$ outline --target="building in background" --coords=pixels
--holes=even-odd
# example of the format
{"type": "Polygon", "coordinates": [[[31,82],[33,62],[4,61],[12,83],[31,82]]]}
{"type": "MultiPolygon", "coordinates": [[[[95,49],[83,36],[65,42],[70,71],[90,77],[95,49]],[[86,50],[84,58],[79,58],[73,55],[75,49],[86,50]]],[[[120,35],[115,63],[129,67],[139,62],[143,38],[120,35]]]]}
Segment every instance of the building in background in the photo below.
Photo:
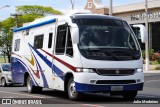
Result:
{"type": "MultiPolygon", "coordinates": [[[[153,1],[149,1],[148,4],[148,10],[149,28],[149,48],[152,49],[157,50],[155,51],[160,51],[160,0],[155,0],[153,1]]],[[[130,24],[132,25],[137,24],[145,24],[145,2],[143,2],[141,3],[131,4],[119,6],[114,6],[113,9],[113,16],[119,17],[125,20],[130,24]]],[[[100,0],[87,0],[87,3],[84,9],[86,10],[90,10],[93,13],[97,14],[101,14],[108,15],[109,13],[109,7],[103,5],[102,1],[100,0]]],[[[137,33],[136,35],[138,35],[137,33]]]]}

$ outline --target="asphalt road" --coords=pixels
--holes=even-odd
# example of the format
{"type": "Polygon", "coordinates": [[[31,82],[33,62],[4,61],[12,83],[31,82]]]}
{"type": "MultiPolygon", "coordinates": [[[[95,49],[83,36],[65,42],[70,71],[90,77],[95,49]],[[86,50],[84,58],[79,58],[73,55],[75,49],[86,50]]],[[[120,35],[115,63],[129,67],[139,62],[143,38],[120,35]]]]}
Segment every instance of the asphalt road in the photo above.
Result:
{"type": "MultiPolygon", "coordinates": [[[[54,107],[77,107],[126,107],[135,107],[139,106],[144,107],[159,107],[160,105],[160,104],[133,104],[132,105],[133,101],[126,101],[120,96],[111,96],[108,94],[100,94],[102,93],[95,94],[91,94],[87,93],[83,95],[83,99],[80,101],[72,101],[68,99],[67,95],[63,92],[50,90],[51,89],[44,89],[42,93],[32,94],[27,93],[27,91],[26,87],[25,87],[17,85],[16,86],[0,87],[0,98],[4,98],[2,99],[9,98],[26,98],[24,99],[31,98],[36,99],[40,98],[44,99],[45,102],[52,103],[52,105],[34,105],[34,107],[53,107],[53,103],[54,105],[54,107]]],[[[152,100],[152,98],[155,102],[157,99],[153,99],[155,98],[159,98],[158,100],[160,100],[160,73],[157,73],[153,74],[145,74],[145,79],[144,90],[138,93],[137,97],[136,97],[135,101],[144,100],[142,99],[152,100]]],[[[33,107],[33,105],[0,105],[0,107],[33,107]]]]}

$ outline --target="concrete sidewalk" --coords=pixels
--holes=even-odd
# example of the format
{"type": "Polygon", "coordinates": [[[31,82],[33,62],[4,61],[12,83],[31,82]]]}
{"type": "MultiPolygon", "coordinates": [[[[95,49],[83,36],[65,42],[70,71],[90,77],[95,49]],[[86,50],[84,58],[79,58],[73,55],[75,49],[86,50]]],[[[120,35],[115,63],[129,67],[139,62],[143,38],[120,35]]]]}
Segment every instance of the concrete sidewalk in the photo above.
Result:
{"type": "Polygon", "coordinates": [[[144,69],[144,73],[160,73],[160,70],[153,70],[145,71],[144,69]]]}

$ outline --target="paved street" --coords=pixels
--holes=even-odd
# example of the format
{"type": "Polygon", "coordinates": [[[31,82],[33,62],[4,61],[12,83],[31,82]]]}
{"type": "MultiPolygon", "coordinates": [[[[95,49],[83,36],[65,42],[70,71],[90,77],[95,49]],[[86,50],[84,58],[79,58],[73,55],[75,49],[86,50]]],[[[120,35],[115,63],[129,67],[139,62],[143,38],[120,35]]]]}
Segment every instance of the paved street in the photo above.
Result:
{"type": "MultiPolygon", "coordinates": [[[[43,89],[45,90],[41,93],[35,94],[28,94],[26,90],[26,87],[24,87],[16,85],[17,86],[9,87],[11,86],[5,87],[0,87],[0,97],[3,98],[37,98],[45,98],[46,101],[46,97],[48,102],[54,104],[57,106],[66,106],[70,107],[72,106],[81,107],[85,106],[90,107],[95,107],[99,106],[104,107],[121,107],[128,106],[130,107],[137,106],[137,104],[129,104],[130,103],[128,102],[123,100],[122,97],[118,96],[109,96],[109,94],[84,94],[84,98],[80,101],[70,101],[67,97],[64,92],[54,91],[47,89],[43,89]],[[128,104],[124,104],[127,103],[129,103],[128,104]],[[119,105],[114,105],[117,104],[119,105]]],[[[136,99],[143,98],[160,98],[160,73],[146,73],[145,76],[145,80],[144,89],[143,91],[138,93],[138,95],[136,99]]],[[[149,107],[152,105],[148,104],[140,104],[141,107],[149,107]]],[[[0,107],[14,107],[13,105],[0,105],[0,107]]],[[[15,107],[28,107],[32,106],[22,105],[15,105],[15,107]]],[[[153,104],[151,104],[155,107],[159,107],[159,105],[153,104]]],[[[37,107],[44,107],[44,105],[40,105],[42,106],[34,106],[37,107]]],[[[50,107],[49,104],[48,106],[50,107]]]]}

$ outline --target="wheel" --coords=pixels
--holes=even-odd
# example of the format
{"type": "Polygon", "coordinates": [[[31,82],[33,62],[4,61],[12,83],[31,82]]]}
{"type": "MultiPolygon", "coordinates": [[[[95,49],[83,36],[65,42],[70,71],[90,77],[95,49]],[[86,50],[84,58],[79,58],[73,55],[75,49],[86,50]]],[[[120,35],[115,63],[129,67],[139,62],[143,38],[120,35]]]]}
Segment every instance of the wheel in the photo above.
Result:
{"type": "Polygon", "coordinates": [[[29,93],[33,93],[34,91],[34,87],[32,83],[32,81],[30,77],[31,76],[28,76],[27,81],[27,90],[29,93]]]}
{"type": "Polygon", "coordinates": [[[1,83],[3,87],[6,87],[7,86],[5,78],[2,78],[1,83]]]}
{"type": "Polygon", "coordinates": [[[73,79],[74,78],[70,78],[68,84],[67,93],[68,91],[68,97],[72,100],[77,100],[81,97],[81,93],[80,92],[76,92],[75,87],[75,83],[73,79]]]}
{"type": "Polygon", "coordinates": [[[137,95],[138,91],[124,91],[123,93],[122,91],[122,96],[123,96],[125,100],[134,100],[134,99],[137,95]]]}
{"type": "Polygon", "coordinates": [[[42,92],[43,87],[42,89],[42,87],[34,86],[33,87],[32,80],[30,77],[31,76],[28,76],[27,81],[27,91],[30,93],[37,93],[42,92]]]}

